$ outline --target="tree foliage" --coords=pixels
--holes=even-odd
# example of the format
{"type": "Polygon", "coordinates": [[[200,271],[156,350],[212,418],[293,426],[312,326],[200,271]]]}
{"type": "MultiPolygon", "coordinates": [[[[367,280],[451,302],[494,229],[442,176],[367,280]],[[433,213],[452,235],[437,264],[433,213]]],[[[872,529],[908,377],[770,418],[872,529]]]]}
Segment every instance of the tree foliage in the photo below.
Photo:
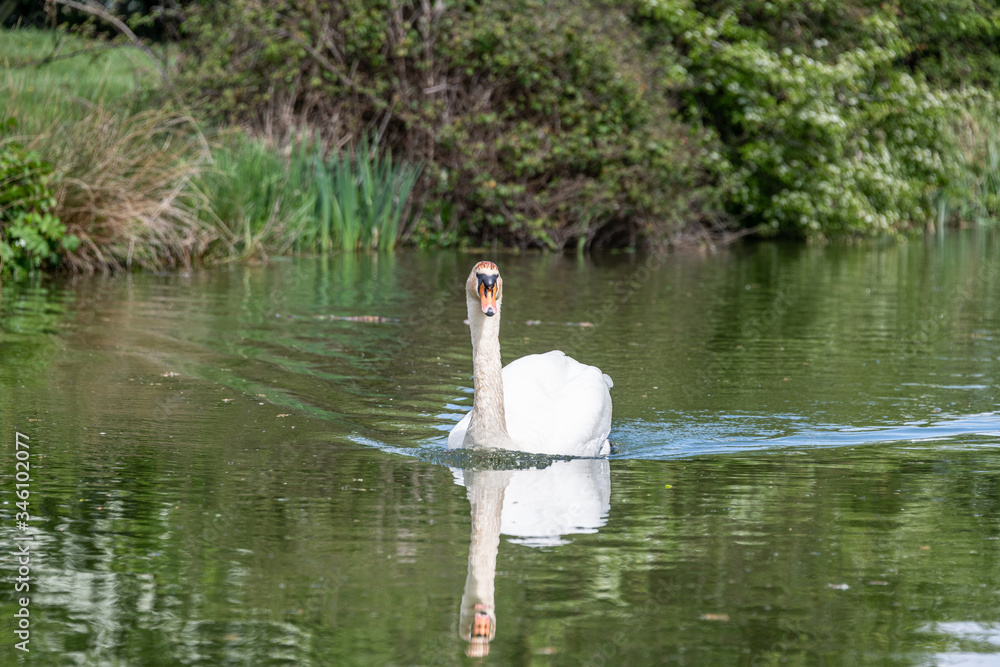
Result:
{"type": "Polygon", "coordinates": [[[707,175],[696,157],[703,134],[680,122],[652,74],[656,71],[623,10],[598,2],[519,0],[486,3],[336,2],[312,0],[294,3],[245,1],[200,6],[186,18],[187,51],[180,70],[196,104],[218,115],[280,134],[305,125],[319,130],[330,145],[341,145],[372,131],[403,158],[427,165],[417,195],[425,204],[420,236],[443,242],[467,235],[482,243],[499,238],[525,245],[562,247],[570,243],[634,243],[640,234],[663,240],[692,218],[700,219],[707,175]]]}
{"type": "Polygon", "coordinates": [[[681,0],[649,0],[635,6],[650,43],[673,73],[686,115],[710,126],[719,138],[720,158],[715,167],[729,179],[725,208],[734,216],[772,231],[811,236],[887,232],[931,219],[931,197],[957,178],[950,127],[962,111],[965,95],[930,82],[921,70],[903,66],[915,48],[902,31],[901,7],[882,3],[727,1],[692,3],[681,0]]]}
{"type": "MultiPolygon", "coordinates": [[[[338,153],[370,135],[399,159],[425,165],[402,236],[431,243],[502,241],[536,246],[661,244],[696,229],[724,227],[806,237],[895,233],[940,218],[939,204],[968,182],[967,147],[955,142],[955,128],[969,128],[969,108],[980,118],[998,116],[996,95],[1000,74],[1000,10],[988,0],[809,0],[629,0],[623,3],[606,0],[499,0],[492,2],[389,0],[236,0],[230,3],[172,2],[171,19],[180,21],[182,51],[175,79],[188,102],[217,119],[238,124],[290,147],[305,133],[318,133],[329,153],[338,153]]],[[[978,181],[1000,178],[988,165],[976,164],[978,181]]]]}
{"type": "Polygon", "coordinates": [[[342,144],[369,132],[429,166],[419,192],[426,203],[422,233],[428,237],[470,234],[481,243],[496,238],[560,248],[570,242],[634,244],[639,237],[660,242],[689,225],[724,219],[731,225],[803,237],[894,232],[931,219],[933,197],[956,180],[956,148],[950,131],[971,95],[991,105],[994,99],[973,85],[995,86],[1000,28],[996,10],[973,0],[876,2],[635,0],[629,3],[510,0],[489,3],[311,0],[300,3],[242,1],[200,6],[183,22],[189,40],[184,75],[204,107],[232,120],[283,133],[298,123],[320,128],[332,144],[342,144]]]}

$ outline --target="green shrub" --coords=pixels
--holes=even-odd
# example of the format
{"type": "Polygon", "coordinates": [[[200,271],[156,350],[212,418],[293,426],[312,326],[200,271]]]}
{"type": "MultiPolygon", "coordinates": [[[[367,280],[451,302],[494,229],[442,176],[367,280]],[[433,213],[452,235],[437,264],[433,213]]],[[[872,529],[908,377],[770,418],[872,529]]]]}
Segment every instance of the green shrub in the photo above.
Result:
{"type": "MultiPolygon", "coordinates": [[[[53,166],[41,160],[37,154],[26,150],[19,144],[9,139],[0,138],[0,271],[17,275],[58,265],[64,252],[74,251],[79,244],[79,238],[66,233],[66,227],[53,213],[56,203],[50,184],[53,166]]],[[[4,130],[10,131],[14,125],[11,119],[3,123],[4,130]]]]}
{"type": "MultiPolygon", "coordinates": [[[[38,93],[36,69],[19,68],[0,92],[13,91],[10,115],[39,127],[26,146],[57,166],[56,214],[81,241],[81,251],[67,256],[115,266],[185,261],[211,247],[235,254],[391,246],[399,239],[436,244],[501,242],[550,248],[665,244],[707,228],[815,238],[896,233],[937,221],[986,220],[997,215],[996,115],[1000,76],[1000,15],[988,0],[813,0],[627,0],[499,0],[488,2],[393,0],[236,0],[230,3],[182,3],[178,10],[184,36],[174,79],[189,103],[215,121],[239,126],[258,139],[215,150],[215,168],[200,181],[208,206],[189,190],[190,171],[181,168],[160,184],[170,188],[170,214],[152,210],[139,226],[110,193],[152,189],[143,183],[115,178],[96,207],[86,198],[106,171],[86,149],[105,145],[91,109],[38,93]],[[65,130],[67,107],[77,110],[82,128],[65,130]],[[408,192],[421,216],[403,218],[408,192]],[[190,213],[201,205],[200,227],[190,213]]],[[[157,164],[198,165],[189,146],[157,164]]],[[[109,58],[108,75],[125,86],[121,54],[109,58]]],[[[13,41],[0,55],[27,65],[13,41]]],[[[147,141],[138,134],[124,145],[125,153],[147,141]]],[[[175,136],[158,122],[150,136],[175,136]]]]}
{"type": "Polygon", "coordinates": [[[684,225],[704,218],[705,172],[694,160],[703,134],[678,122],[634,29],[617,3],[523,0],[471,3],[378,2],[311,0],[299,3],[242,1],[191,5],[183,25],[187,37],[179,81],[191,102],[216,117],[239,123],[287,144],[295,126],[316,130],[325,146],[357,145],[363,137],[374,136],[403,163],[424,165],[423,177],[414,184],[414,198],[428,203],[415,235],[443,239],[462,237],[482,244],[496,240],[557,248],[572,244],[636,244],[641,236],[656,241],[669,238],[684,225]]]}
{"type": "Polygon", "coordinates": [[[713,2],[699,10],[684,0],[653,0],[639,4],[636,16],[645,23],[650,42],[662,55],[666,65],[681,65],[677,87],[688,115],[711,128],[718,138],[719,160],[713,165],[730,186],[723,199],[728,211],[749,226],[760,225],[763,230],[803,236],[828,236],[892,232],[932,219],[932,199],[957,178],[957,148],[948,129],[962,108],[960,95],[937,89],[899,65],[912,48],[899,29],[893,7],[861,3],[713,2]]]}
{"type": "Polygon", "coordinates": [[[546,246],[658,243],[694,226],[723,222],[769,233],[811,237],[895,233],[933,220],[936,200],[962,180],[960,153],[952,129],[969,97],[991,97],[959,83],[970,80],[996,90],[1000,59],[994,49],[1000,30],[994,9],[979,0],[803,2],[788,0],[634,0],[630,2],[511,0],[483,3],[360,2],[241,0],[235,3],[194,5],[183,24],[189,38],[184,76],[190,99],[219,116],[287,136],[292,122],[317,129],[327,144],[355,142],[372,131],[406,161],[427,164],[414,195],[427,203],[417,234],[440,240],[458,238],[546,246]]]}
{"type": "MultiPolygon", "coordinates": [[[[996,90],[1000,79],[1000,8],[994,0],[896,0],[893,14],[897,21],[902,35],[909,45],[909,49],[899,64],[914,72],[921,73],[937,86],[952,89],[959,89],[970,86],[996,90]]],[[[875,6],[881,4],[880,0],[868,0],[868,4],[875,6]]]]}

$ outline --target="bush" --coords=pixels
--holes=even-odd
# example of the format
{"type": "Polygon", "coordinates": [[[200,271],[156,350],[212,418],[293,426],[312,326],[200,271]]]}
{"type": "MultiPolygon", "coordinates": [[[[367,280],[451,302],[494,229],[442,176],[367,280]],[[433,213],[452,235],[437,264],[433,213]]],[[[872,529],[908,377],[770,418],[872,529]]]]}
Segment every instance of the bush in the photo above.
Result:
{"type": "Polygon", "coordinates": [[[30,30],[5,32],[0,40],[0,61],[11,65],[7,76],[0,80],[0,96],[9,101],[4,113],[17,120],[20,143],[47,167],[49,211],[76,240],[49,246],[61,256],[60,267],[81,271],[106,271],[124,269],[134,265],[152,268],[185,265],[202,254],[215,238],[217,231],[201,224],[195,212],[206,203],[190,185],[207,157],[207,148],[190,118],[164,105],[144,110],[132,90],[159,81],[149,75],[144,57],[125,50],[100,51],[87,58],[60,59],[54,49],[88,51],[89,41],[30,30]]]}
{"type": "Polygon", "coordinates": [[[355,143],[372,134],[404,162],[425,164],[424,177],[415,185],[414,197],[427,205],[415,235],[443,239],[465,237],[484,244],[495,240],[557,248],[572,244],[636,244],[641,237],[654,241],[668,239],[686,224],[700,221],[706,175],[695,160],[702,135],[678,122],[627,17],[614,3],[525,0],[472,3],[373,2],[308,0],[298,3],[243,1],[192,5],[183,26],[188,37],[178,79],[192,103],[222,119],[247,125],[288,144],[296,126],[315,129],[327,147],[355,143]]]}
{"type": "MultiPolygon", "coordinates": [[[[16,276],[32,271],[59,265],[63,253],[75,250],[80,240],[66,232],[66,227],[53,213],[56,203],[51,187],[52,167],[35,153],[27,151],[19,144],[0,135],[0,273],[12,273],[16,276]]],[[[1,125],[8,133],[15,125],[10,118],[1,125]]]]}
{"type": "Polygon", "coordinates": [[[65,119],[56,119],[30,142],[32,147],[56,165],[53,191],[55,209],[68,230],[80,238],[80,246],[65,259],[69,268],[84,272],[126,270],[134,265],[154,269],[170,266],[186,266],[203,254],[217,233],[201,224],[196,211],[207,204],[191,186],[209,154],[189,118],[164,109],[152,109],[132,113],[99,103],[83,118],[68,113],[65,119]]]}
{"type": "Polygon", "coordinates": [[[898,66],[912,48],[900,31],[892,6],[866,7],[865,3],[713,2],[699,10],[683,0],[659,0],[637,4],[637,19],[645,23],[648,38],[669,66],[681,65],[676,86],[688,115],[712,128],[718,139],[720,159],[713,166],[730,184],[723,198],[728,211],[748,226],[761,225],[763,230],[803,236],[888,233],[931,220],[931,199],[956,178],[957,149],[949,129],[962,108],[960,95],[933,88],[923,77],[898,66]]]}
{"type": "Polygon", "coordinates": [[[721,220],[764,232],[808,237],[892,233],[931,221],[938,196],[961,181],[960,154],[952,129],[969,96],[990,97],[981,91],[953,89],[965,74],[994,87],[1000,59],[988,49],[1000,32],[989,8],[975,0],[950,0],[940,6],[920,0],[844,2],[637,0],[628,3],[510,0],[486,3],[348,2],[309,1],[300,3],[243,1],[194,7],[183,24],[190,37],[184,74],[192,99],[219,116],[287,136],[293,123],[318,128],[327,144],[349,143],[371,131],[405,158],[428,164],[415,193],[426,205],[418,234],[441,240],[467,236],[482,244],[496,240],[558,248],[568,245],[622,245],[669,240],[681,230],[721,220]]]}
{"type": "MultiPolygon", "coordinates": [[[[937,86],[952,89],[959,89],[969,86],[995,90],[1000,80],[1000,12],[994,0],[896,0],[894,14],[903,37],[910,46],[901,63],[912,72],[922,74],[937,86]]],[[[869,4],[876,6],[880,3],[875,0],[869,0],[869,4]]]]}

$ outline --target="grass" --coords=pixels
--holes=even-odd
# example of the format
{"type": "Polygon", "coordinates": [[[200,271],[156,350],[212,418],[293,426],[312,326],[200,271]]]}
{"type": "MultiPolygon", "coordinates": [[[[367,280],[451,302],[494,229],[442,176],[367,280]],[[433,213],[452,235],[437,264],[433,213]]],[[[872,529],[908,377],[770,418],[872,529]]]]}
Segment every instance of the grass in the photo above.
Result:
{"type": "Polygon", "coordinates": [[[213,153],[213,164],[200,175],[198,188],[210,198],[211,206],[201,210],[203,218],[221,231],[220,237],[225,245],[224,255],[236,258],[265,255],[269,252],[284,253],[293,249],[295,239],[294,230],[307,225],[313,207],[304,190],[280,154],[266,145],[262,140],[254,140],[241,133],[234,133],[222,138],[213,153]]]}
{"type": "Polygon", "coordinates": [[[30,29],[0,30],[0,66],[3,76],[0,82],[1,92],[14,91],[19,97],[13,110],[30,110],[30,115],[17,119],[23,129],[31,132],[35,123],[46,124],[61,108],[49,105],[55,100],[67,105],[76,103],[75,111],[81,114],[86,113],[86,105],[78,104],[84,100],[92,103],[129,102],[136,105],[142,92],[152,90],[159,85],[160,80],[156,70],[145,54],[133,47],[103,44],[60,32],[30,29]]]}
{"type": "Polygon", "coordinates": [[[312,182],[316,197],[318,239],[306,229],[303,235],[308,242],[322,250],[331,250],[336,242],[343,250],[366,249],[379,249],[392,250],[399,234],[399,225],[406,203],[420,173],[421,168],[393,162],[391,153],[380,153],[377,146],[364,139],[357,145],[355,155],[340,154],[325,162],[317,153],[313,156],[312,182]]]}
{"type": "Polygon", "coordinates": [[[202,144],[192,119],[171,112],[154,109],[126,113],[104,103],[92,106],[84,119],[57,119],[27,145],[54,163],[57,177],[54,181],[57,214],[68,230],[82,241],[78,249],[65,259],[75,271],[120,270],[136,265],[151,269],[167,266],[187,266],[206,252],[218,235],[212,228],[203,224],[197,212],[207,205],[192,184],[209,159],[208,147],[202,144]]]}
{"type": "Polygon", "coordinates": [[[72,270],[89,272],[126,269],[134,265],[150,268],[185,265],[204,253],[217,236],[202,223],[197,211],[206,204],[191,185],[210,155],[192,119],[163,107],[144,108],[142,97],[158,79],[154,70],[143,67],[146,56],[131,49],[92,50],[92,42],[30,30],[4,31],[0,59],[4,66],[0,95],[10,100],[5,113],[17,123],[6,139],[18,142],[53,165],[54,214],[81,243],[64,257],[62,264],[72,270]],[[65,59],[54,58],[62,53],[88,51],[88,55],[65,59]]]}

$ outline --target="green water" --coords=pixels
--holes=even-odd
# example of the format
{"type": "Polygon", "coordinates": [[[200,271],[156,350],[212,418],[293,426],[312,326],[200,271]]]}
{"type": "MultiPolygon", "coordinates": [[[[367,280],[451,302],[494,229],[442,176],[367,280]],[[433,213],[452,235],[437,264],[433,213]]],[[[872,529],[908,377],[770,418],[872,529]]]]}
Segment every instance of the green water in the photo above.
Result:
{"type": "Polygon", "coordinates": [[[497,255],[505,286],[502,339],[505,360],[558,347],[614,377],[611,460],[555,461],[446,452],[447,431],[471,405],[471,356],[461,284],[479,255],[412,253],[307,258],[159,276],[81,277],[58,283],[3,285],[0,295],[0,569],[0,665],[304,665],[999,664],[1000,641],[1000,238],[987,234],[958,234],[927,242],[857,247],[746,245],[710,254],[578,257],[497,255]],[[466,657],[473,582],[494,587],[495,634],[485,660],[466,657]],[[16,433],[30,445],[30,520],[22,531],[15,520],[16,433]],[[19,597],[29,596],[30,653],[15,649],[19,597]],[[18,544],[30,544],[30,592],[15,592],[18,544]]]}

